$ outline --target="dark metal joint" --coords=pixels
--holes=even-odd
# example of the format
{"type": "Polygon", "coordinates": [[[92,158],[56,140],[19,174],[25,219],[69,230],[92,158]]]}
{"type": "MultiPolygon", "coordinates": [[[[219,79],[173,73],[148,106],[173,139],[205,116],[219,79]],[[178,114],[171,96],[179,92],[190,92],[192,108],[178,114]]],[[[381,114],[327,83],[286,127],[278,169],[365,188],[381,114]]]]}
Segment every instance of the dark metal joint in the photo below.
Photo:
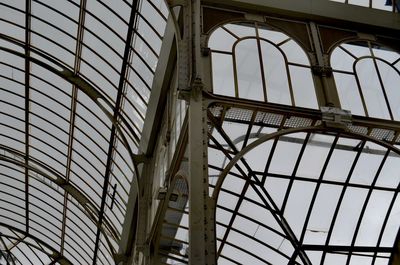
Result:
{"type": "Polygon", "coordinates": [[[324,66],[316,65],[311,67],[312,71],[315,75],[326,77],[328,77],[332,76],[332,68],[328,66],[324,66]]]}

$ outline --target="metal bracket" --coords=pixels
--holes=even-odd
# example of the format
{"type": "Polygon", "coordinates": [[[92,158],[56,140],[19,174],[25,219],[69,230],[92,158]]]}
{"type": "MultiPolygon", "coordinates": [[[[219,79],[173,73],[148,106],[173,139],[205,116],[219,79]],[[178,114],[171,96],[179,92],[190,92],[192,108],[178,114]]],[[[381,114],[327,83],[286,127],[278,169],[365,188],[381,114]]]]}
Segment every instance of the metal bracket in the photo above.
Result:
{"type": "Polygon", "coordinates": [[[330,107],[321,107],[322,116],[322,120],[325,124],[325,125],[329,127],[342,128],[347,128],[347,124],[348,125],[352,123],[352,116],[350,111],[341,109],[340,108],[330,107]]]}
{"type": "Polygon", "coordinates": [[[186,6],[187,4],[187,0],[167,0],[166,3],[171,7],[182,6],[186,6]]]}
{"type": "Polygon", "coordinates": [[[156,199],[159,200],[163,200],[168,199],[170,201],[176,202],[179,196],[179,193],[174,190],[170,193],[168,193],[168,188],[166,187],[160,187],[158,190],[156,199]]]}
{"type": "Polygon", "coordinates": [[[116,264],[119,264],[120,262],[124,262],[126,263],[128,261],[129,257],[128,257],[124,254],[114,254],[113,257],[116,264]]]}
{"type": "Polygon", "coordinates": [[[202,47],[201,49],[201,53],[203,57],[207,57],[210,56],[211,52],[211,49],[207,47],[202,47]]]}
{"type": "Polygon", "coordinates": [[[311,67],[313,73],[319,76],[324,76],[328,77],[332,76],[332,68],[328,66],[324,66],[316,65],[311,67]]]}
{"type": "Polygon", "coordinates": [[[144,163],[147,162],[148,159],[146,155],[144,154],[134,154],[133,157],[134,162],[138,164],[144,163]]]}

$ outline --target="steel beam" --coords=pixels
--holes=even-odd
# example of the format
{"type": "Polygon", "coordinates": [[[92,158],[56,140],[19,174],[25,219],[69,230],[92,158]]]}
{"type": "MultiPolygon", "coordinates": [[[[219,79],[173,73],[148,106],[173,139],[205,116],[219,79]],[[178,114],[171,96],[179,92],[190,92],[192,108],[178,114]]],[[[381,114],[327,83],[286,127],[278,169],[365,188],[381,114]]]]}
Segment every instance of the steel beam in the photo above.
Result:
{"type": "Polygon", "coordinates": [[[178,58],[178,86],[180,91],[189,102],[188,115],[188,155],[189,161],[188,165],[189,177],[188,181],[189,191],[189,265],[197,265],[216,264],[215,251],[215,234],[210,229],[215,225],[211,223],[208,190],[208,173],[207,142],[207,127],[206,108],[202,92],[206,89],[203,82],[204,78],[204,72],[201,42],[201,0],[187,0],[182,7],[183,11],[183,33],[180,37],[178,44],[179,51],[178,58]]]}
{"type": "Polygon", "coordinates": [[[160,54],[157,67],[155,71],[148,107],[140,141],[139,150],[147,155],[152,155],[157,138],[157,134],[161,120],[167,96],[167,93],[176,63],[176,53],[177,53],[174,28],[174,23],[172,20],[171,16],[169,16],[166,27],[160,54]]]}
{"type": "Polygon", "coordinates": [[[292,18],[312,20],[318,23],[324,22],[333,25],[356,28],[365,29],[369,28],[374,29],[380,28],[381,32],[385,29],[391,30],[400,31],[400,14],[381,10],[353,5],[340,3],[328,0],[282,0],[278,1],[274,0],[203,0],[202,4],[243,11],[270,14],[270,15],[292,17],[292,18]]]}
{"type": "Polygon", "coordinates": [[[189,129],[188,133],[189,161],[189,265],[196,265],[213,264],[209,262],[214,258],[207,259],[210,252],[210,239],[208,234],[208,230],[213,224],[209,224],[207,212],[210,210],[207,206],[208,195],[207,162],[207,142],[206,135],[207,131],[205,115],[205,110],[201,93],[196,94],[194,90],[190,99],[189,114],[189,129]]]}

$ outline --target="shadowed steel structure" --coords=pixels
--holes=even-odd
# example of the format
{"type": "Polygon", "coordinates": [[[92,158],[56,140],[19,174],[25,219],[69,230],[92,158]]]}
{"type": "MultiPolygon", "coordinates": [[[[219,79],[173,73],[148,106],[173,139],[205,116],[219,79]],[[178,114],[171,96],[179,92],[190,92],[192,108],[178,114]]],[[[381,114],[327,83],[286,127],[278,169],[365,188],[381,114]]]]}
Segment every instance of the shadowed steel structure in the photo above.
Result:
{"type": "Polygon", "coordinates": [[[397,8],[398,1],[358,0],[299,0],[295,1],[239,0],[56,0],[0,0],[0,264],[275,264],[314,264],[379,265],[398,264],[400,213],[399,183],[400,141],[400,19],[397,8]]]}
{"type": "Polygon", "coordinates": [[[164,4],[156,1],[119,1],[117,5],[109,1],[22,1],[0,1],[0,46],[1,110],[0,114],[1,220],[1,250],[6,264],[115,264],[121,251],[120,244],[124,237],[124,224],[131,187],[137,190],[137,154],[153,78],[162,40],[167,13],[164,4]]]}

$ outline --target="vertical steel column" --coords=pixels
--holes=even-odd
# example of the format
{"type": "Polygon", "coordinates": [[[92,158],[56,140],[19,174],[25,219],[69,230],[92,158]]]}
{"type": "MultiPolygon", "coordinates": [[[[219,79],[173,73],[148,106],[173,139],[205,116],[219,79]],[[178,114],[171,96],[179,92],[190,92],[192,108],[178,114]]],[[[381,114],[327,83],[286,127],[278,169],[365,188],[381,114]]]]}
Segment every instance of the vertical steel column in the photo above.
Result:
{"type": "Polygon", "coordinates": [[[152,192],[153,182],[155,180],[150,177],[154,175],[154,163],[153,159],[148,159],[142,166],[140,171],[141,175],[139,188],[138,195],[138,229],[136,239],[136,253],[134,253],[135,262],[131,264],[135,264],[147,264],[151,264],[151,259],[153,258],[150,253],[150,247],[146,241],[148,237],[150,226],[149,222],[150,218],[150,213],[152,196],[152,192]]]}
{"type": "Polygon", "coordinates": [[[209,230],[213,224],[209,221],[208,192],[207,142],[206,109],[203,104],[202,91],[203,86],[200,84],[193,84],[192,91],[190,98],[189,113],[188,145],[189,151],[189,240],[189,265],[196,265],[213,264],[212,249],[212,240],[209,235],[209,230]]]}
{"type": "Polygon", "coordinates": [[[204,68],[203,64],[205,60],[202,56],[201,15],[201,0],[166,0],[170,8],[170,13],[173,17],[176,13],[174,7],[181,6],[181,19],[174,17],[178,52],[177,64],[178,78],[178,89],[181,96],[189,103],[188,110],[188,154],[189,216],[189,265],[196,265],[215,264],[215,243],[214,224],[211,220],[210,198],[208,192],[208,171],[207,148],[207,132],[206,107],[202,93],[205,89],[204,82],[205,71],[210,70],[210,68],[204,68]]]}
{"type": "Polygon", "coordinates": [[[208,206],[209,199],[208,190],[208,171],[207,148],[207,134],[206,107],[203,99],[202,92],[205,88],[203,82],[204,76],[203,59],[201,55],[201,0],[188,0],[183,7],[183,35],[179,43],[178,70],[179,88],[185,95],[189,103],[188,116],[188,146],[189,168],[189,259],[189,265],[196,265],[215,264],[215,247],[213,238],[214,234],[210,232],[214,224],[210,223],[210,209],[208,206]]]}
{"type": "Polygon", "coordinates": [[[322,46],[320,40],[318,28],[314,22],[310,22],[311,38],[315,50],[316,60],[316,65],[313,66],[313,74],[319,77],[319,82],[315,85],[321,86],[322,90],[323,98],[319,98],[319,103],[323,106],[335,107],[340,108],[340,103],[334,80],[333,81],[332,70],[328,63],[329,55],[324,54],[322,50],[322,46]]]}

